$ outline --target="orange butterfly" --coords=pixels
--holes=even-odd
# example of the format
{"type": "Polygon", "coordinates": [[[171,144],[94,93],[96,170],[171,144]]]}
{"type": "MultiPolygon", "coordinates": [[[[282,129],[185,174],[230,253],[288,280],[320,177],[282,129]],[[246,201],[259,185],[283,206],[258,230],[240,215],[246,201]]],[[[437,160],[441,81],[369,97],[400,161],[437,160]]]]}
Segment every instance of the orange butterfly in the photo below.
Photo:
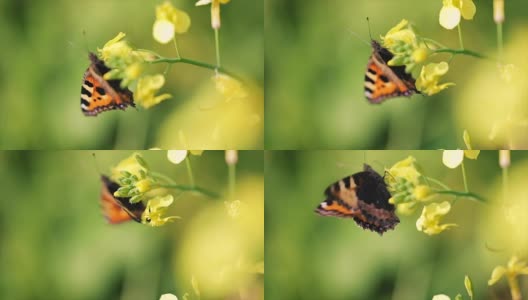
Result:
{"type": "Polygon", "coordinates": [[[388,202],[391,196],[382,177],[368,165],[364,164],[364,171],[353,174],[342,179],[329,186],[325,191],[326,199],[316,208],[315,212],[324,216],[333,216],[347,218],[353,218],[360,227],[379,233],[381,235],[389,229],[394,229],[399,222],[399,219],[395,213],[395,207],[388,202]]]}
{"type": "Polygon", "coordinates": [[[130,198],[122,197],[115,197],[114,194],[119,188],[118,184],[112,181],[107,176],[100,176],[103,184],[101,194],[101,201],[103,212],[103,214],[109,223],[116,224],[132,220],[141,223],[141,217],[146,208],[142,202],[134,203],[129,202],[130,198]]]}
{"type": "Polygon", "coordinates": [[[89,56],[91,63],[84,75],[81,91],[81,109],[85,116],[96,116],[100,113],[109,110],[120,109],[124,110],[129,105],[135,108],[132,92],[126,88],[120,88],[120,80],[105,80],[102,76],[110,70],[94,53],[90,53],[89,56]]]}
{"type": "Polygon", "coordinates": [[[390,66],[387,64],[394,56],[389,50],[383,47],[376,41],[372,39],[371,44],[373,50],[368,62],[365,77],[365,95],[368,101],[375,104],[380,103],[389,98],[401,96],[410,96],[415,93],[419,93],[415,86],[415,79],[409,74],[405,72],[405,66],[390,66]]]}

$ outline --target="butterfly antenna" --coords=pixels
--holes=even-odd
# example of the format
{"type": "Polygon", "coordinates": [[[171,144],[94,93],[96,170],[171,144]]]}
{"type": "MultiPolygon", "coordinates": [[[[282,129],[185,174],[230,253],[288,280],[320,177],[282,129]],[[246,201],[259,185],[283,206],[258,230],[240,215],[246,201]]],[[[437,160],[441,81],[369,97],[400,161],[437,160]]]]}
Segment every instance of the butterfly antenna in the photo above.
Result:
{"type": "Polygon", "coordinates": [[[364,43],[370,46],[370,43],[361,37],[356,32],[349,30],[347,31],[354,36],[359,40],[364,43]]]}
{"type": "Polygon", "coordinates": [[[86,29],[85,31],[84,28],[82,32],[85,46],[86,49],[85,49],[87,53],[91,53],[90,52],[88,45],[86,33],[86,29]]]}
{"type": "Polygon", "coordinates": [[[369,17],[366,17],[368,27],[369,35],[369,36],[371,40],[373,39],[372,36],[370,24],[369,19],[369,17]]]}
{"type": "Polygon", "coordinates": [[[100,169],[97,162],[96,155],[97,154],[93,153],[92,154],[94,161],[94,165],[96,170],[100,175],[103,174],[100,169]]]}

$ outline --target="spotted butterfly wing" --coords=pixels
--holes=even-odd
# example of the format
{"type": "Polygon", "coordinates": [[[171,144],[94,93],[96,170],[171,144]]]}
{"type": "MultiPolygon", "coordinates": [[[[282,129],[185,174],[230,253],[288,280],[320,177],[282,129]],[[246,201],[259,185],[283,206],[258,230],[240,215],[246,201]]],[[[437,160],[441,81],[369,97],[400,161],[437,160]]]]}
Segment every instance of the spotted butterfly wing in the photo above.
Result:
{"type": "Polygon", "coordinates": [[[122,223],[128,221],[133,220],[137,222],[141,222],[141,217],[145,209],[145,205],[141,202],[131,204],[129,201],[130,198],[122,197],[115,197],[114,194],[119,188],[118,184],[112,181],[107,176],[101,176],[102,183],[101,200],[103,214],[109,223],[114,224],[122,223]]]}
{"type": "Polygon", "coordinates": [[[370,102],[376,104],[380,103],[387,99],[400,96],[410,96],[415,93],[419,93],[415,86],[415,79],[409,74],[405,72],[405,66],[390,66],[387,64],[394,56],[389,50],[383,47],[376,41],[373,40],[371,43],[373,51],[367,65],[367,70],[365,76],[365,81],[364,85],[366,98],[370,102]]]}
{"type": "Polygon", "coordinates": [[[126,88],[120,88],[120,80],[105,80],[102,76],[110,70],[94,53],[90,53],[89,56],[91,63],[84,75],[81,91],[81,109],[85,116],[96,116],[100,113],[109,110],[121,109],[122,110],[129,106],[135,107],[132,92],[126,88]]]}
{"type": "Polygon", "coordinates": [[[382,177],[368,165],[364,164],[364,171],[353,174],[342,179],[329,186],[325,191],[326,199],[316,208],[315,212],[324,216],[332,216],[346,218],[351,218],[361,227],[378,233],[381,235],[388,230],[393,229],[399,223],[399,219],[395,213],[395,207],[387,201],[391,196],[382,177]]]}

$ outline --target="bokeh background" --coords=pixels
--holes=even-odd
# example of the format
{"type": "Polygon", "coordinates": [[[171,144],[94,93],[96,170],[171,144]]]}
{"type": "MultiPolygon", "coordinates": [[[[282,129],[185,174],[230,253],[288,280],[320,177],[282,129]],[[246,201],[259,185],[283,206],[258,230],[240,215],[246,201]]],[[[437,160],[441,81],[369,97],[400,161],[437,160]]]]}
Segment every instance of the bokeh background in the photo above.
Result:
{"type": "MultiPolygon", "coordinates": [[[[526,16],[528,1],[506,1],[504,31],[504,65],[514,64],[503,74],[497,64],[496,26],[493,20],[492,1],[474,1],[478,10],[472,21],[462,20],[462,27],[465,47],[490,56],[488,61],[465,56],[457,56],[450,62],[450,69],[443,81],[457,83],[454,87],[430,97],[416,95],[409,99],[403,98],[392,99],[380,105],[370,105],[364,97],[363,85],[367,62],[372,49],[350,31],[369,42],[369,33],[366,17],[370,18],[372,37],[377,39],[405,18],[414,24],[421,35],[434,39],[452,48],[459,48],[457,31],[446,30],[439,25],[438,18],[442,0],[422,1],[401,0],[352,1],[336,0],[331,1],[269,0],[265,2],[266,74],[266,146],[270,149],[448,149],[463,148],[462,131],[467,128],[477,149],[527,148],[526,134],[528,109],[526,105],[528,64],[526,56],[528,27],[526,16]]],[[[450,56],[438,56],[446,61],[450,56]]]]}
{"type": "MultiPolygon", "coordinates": [[[[526,231],[528,227],[526,215],[527,211],[526,175],[528,171],[528,152],[512,152],[507,199],[502,201],[502,178],[497,151],[483,151],[477,161],[465,160],[469,190],[487,199],[487,204],[465,199],[458,199],[442,223],[457,223],[457,227],[435,236],[429,236],[416,230],[416,221],[420,215],[421,208],[410,216],[400,216],[401,223],[397,227],[381,236],[374,232],[362,230],[350,219],[318,216],[314,211],[318,204],[324,200],[323,192],[329,185],[342,178],[362,170],[364,161],[368,163],[382,175],[384,169],[411,155],[415,157],[424,174],[442,181],[453,189],[464,190],[461,169],[449,169],[442,165],[442,151],[275,151],[266,153],[266,166],[265,205],[266,297],[273,299],[366,299],[419,300],[430,299],[437,294],[447,294],[453,299],[459,292],[468,300],[464,286],[464,275],[472,277],[476,299],[511,299],[504,277],[496,286],[488,287],[487,282],[495,265],[505,265],[513,253],[525,258],[528,252],[526,231]]],[[[521,278],[521,288],[524,295],[528,294],[527,278],[521,278]]],[[[450,200],[442,197],[435,200],[450,200]]]]}
{"type": "MultiPolygon", "coordinates": [[[[263,94],[264,60],[263,5],[261,0],[232,1],[222,7],[221,49],[223,66],[245,79],[249,93],[245,99],[227,102],[215,89],[212,79],[213,71],[182,64],[173,65],[161,92],[173,94],[173,98],[148,110],[144,109],[106,112],[95,118],[84,117],[80,109],[80,92],[83,75],[89,64],[88,51],[96,51],[121,31],[127,34],[127,39],[134,47],[153,50],[167,57],[175,57],[173,44],[160,45],[152,38],[152,26],[155,19],[155,6],[165,1],[119,0],[72,1],[0,0],[0,36],[2,43],[0,66],[0,149],[145,149],[157,146],[166,149],[188,148],[203,149],[257,149],[263,146],[263,94]]],[[[171,4],[188,12],[192,23],[188,32],[177,37],[182,56],[210,63],[215,62],[214,35],[210,23],[210,6],[195,7],[196,0],[170,0],[171,4]]],[[[163,72],[165,65],[151,67],[152,72],[163,72]]]]}
{"type": "MultiPolygon", "coordinates": [[[[264,239],[263,151],[239,151],[235,197],[241,201],[238,218],[230,217],[225,204],[228,187],[228,173],[223,151],[205,151],[201,156],[190,156],[196,184],[222,195],[218,200],[189,193],[180,198],[169,208],[168,214],[183,217],[163,227],[153,228],[133,221],[117,225],[107,224],[101,212],[100,201],[101,182],[90,151],[0,151],[0,178],[3,196],[1,201],[3,209],[0,214],[0,299],[158,299],[163,293],[173,293],[181,299],[186,292],[190,299],[198,299],[190,282],[194,276],[202,299],[263,299],[264,279],[263,275],[264,239]]],[[[161,172],[181,184],[188,184],[185,164],[175,165],[169,162],[165,151],[146,151],[141,153],[153,171],[161,172]]],[[[134,152],[128,151],[96,151],[97,163],[103,173],[110,174],[110,168],[134,152]]]]}

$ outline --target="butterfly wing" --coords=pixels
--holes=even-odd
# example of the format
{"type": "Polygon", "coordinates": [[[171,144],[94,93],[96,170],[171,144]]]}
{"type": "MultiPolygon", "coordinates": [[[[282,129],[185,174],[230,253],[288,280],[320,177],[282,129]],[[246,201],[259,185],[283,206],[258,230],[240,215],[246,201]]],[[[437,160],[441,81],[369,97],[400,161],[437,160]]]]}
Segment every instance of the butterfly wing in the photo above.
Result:
{"type": "Polygon", "coordinates": [[[325,191],[326,198],[316,209],[317,213],[324,216],[332,216],[348,218],[353,218],[360,227],[382,234],[388,230],[393,228],[400,222],[396,215],[394,206],[388,202],[391,195],[387,189],[382,177],[366,164],[364,171],[346,177],[329,186],[325,191]]]}
{"type": "Polygon", "coordinates": [[[352,176],[348,176],[330,185],[324,192],[326,199],[315,209],[316,213],[325,216],[333,216],[347,218],[352,218],[361,214],[360,213],[356,191],[357,186],[356,186],[352,176]]]}
{"type": "Polygon", "coordinates": [[[100,113],[107,110],[124,109],[130,105],[131,106],[135,107],[132,93],[127,89],[120,88],[120,80],[104,80],[103,75],[111,69],[105,66],[103,61],[99,60],[93,53],[90,53],[91,64],[86,71],[83,78],[83,83],[81,89],[81,111],[87,116],[96,116],[100,113]]]}
{"type": "Polygon", "coordinates": [[[410,74],[406,73],[404,66],[388,66],[387,63],[394,56],[388,49],[384,48],[376,41],[372,41],[373,52],[368,62],[364,85],[365,91],[365,95],[368,101],[375,104],[380,103],[387,99],[400,96],[410,96],[413,94],[418,92],[415,86],[415,81],[410,74]]]}
{"type": "Polygon", "coordinates": [[[145,205],[141,202],[132,204],[129,202],[129,198],[115,197],[114,194],[120,186],[105,176],[101,176],[102,184],[101,199],[101,203],[103,211],[103,214],[109,223],[116,224],[132,220],[137,222],[141,222],[141,216],[145,209],[145,205]]]}

